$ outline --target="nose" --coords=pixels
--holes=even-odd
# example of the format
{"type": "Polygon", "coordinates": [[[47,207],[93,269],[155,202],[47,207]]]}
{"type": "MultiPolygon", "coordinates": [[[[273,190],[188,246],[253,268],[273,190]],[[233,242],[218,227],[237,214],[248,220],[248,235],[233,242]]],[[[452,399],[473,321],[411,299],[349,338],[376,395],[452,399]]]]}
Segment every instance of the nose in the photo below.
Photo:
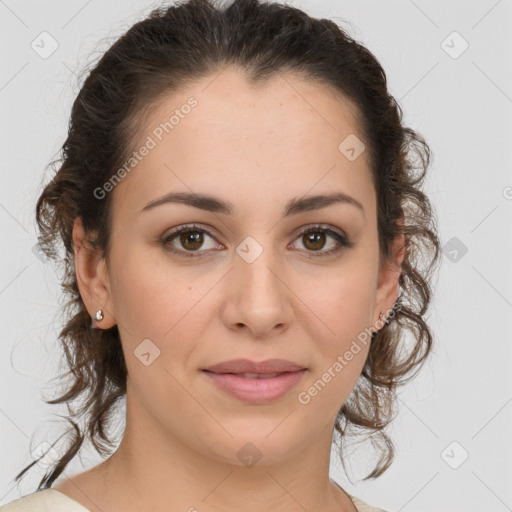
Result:
{"type": "Polygon", "coordinates": [[[224,320],[229,328],[241,331],[246,330],[255,338],[271,337],[288,328],[291,323],[293,311],[292,303],[293,293],[286,283],[286,273],[283,266],[270,248],[264,250],[261,243],[258,247],[253,239],[241,244],[233,258],[233,267],[227,276],[229,291],[224,309],[224,320]]]}

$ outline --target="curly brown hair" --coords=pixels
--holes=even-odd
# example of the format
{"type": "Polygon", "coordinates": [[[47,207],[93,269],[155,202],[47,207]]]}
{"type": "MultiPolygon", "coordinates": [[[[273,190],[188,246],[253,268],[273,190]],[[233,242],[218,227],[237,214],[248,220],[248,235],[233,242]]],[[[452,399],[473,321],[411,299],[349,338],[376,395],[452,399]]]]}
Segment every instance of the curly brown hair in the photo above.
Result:
{"type": "MultiPolygon", "coordinates": [[[[325,84],[344,95],[356,107],[376,189],[380,261],[390,259],[392,241],[402,232],[405,237],[405,255],[399,280],[400,291],[392,321],[374,334],[367,360],[355,387],[338,414],[335,427],[343,443],[349,434],[365,433],[381,451],[377,465],[365,479],[378,477],[391,465],[394,455],[393,443],[383,430],[396,415],[397,387],[415,377],[431,350],[433,336],[424,318],[432,295],[430,278],[439,259],[440,247],[432,204],[421,189],[432,154],[422,135],[402,125],[402,109],[388,92],[385,72],[372,53],[331,20],[313,18],[293,6],[257,0],[235,0],[228,6],[214,5],[214,0],[190,0],[154,9],[147,18],[135,24],[106,51],[87,76],[73,104],[67,136],[58,159],[49,165],[56,173],[40,195],[36,207],[40,249],[63,269],[62,288],[69,299],[64,306],[65,325],[59,335],[69,369],[64,376],[71,376],[66,392],[48,404],[67,403],[71,428],[65,432],[71,437],[67,451],[41,480],[37,490],[50,487],[88,438],[101,456],[110,455],[114,444],[107,431],[112,422],[115,406],[126,393],[127,370],[117,325],[107,329],[91,329],[91,320],[80,295],[75,272],[72,233],[74,219],[79,216],[92,245],[108,257],[111,225],[111,194],[100,201],[93,192],[126,160],[135,134],[137,117],[162,94],[179,90],[196,79],[217,73],[227,65],[243,69],[251,82],[263,81],[282,71],[291,71],[315,83],[325,84]],[[86,418],[84,431],[72,419],[86,418]],[[406,343],[407,332],[412,333],[413,343],[406,343]],[[76,410],[69,404],[80,397],[76,410]]],[[[37,459],[15,477],[18,481],[37,459]]],[[[343,450],[340,446],[340,457],[345,469],[343,450]]]]}

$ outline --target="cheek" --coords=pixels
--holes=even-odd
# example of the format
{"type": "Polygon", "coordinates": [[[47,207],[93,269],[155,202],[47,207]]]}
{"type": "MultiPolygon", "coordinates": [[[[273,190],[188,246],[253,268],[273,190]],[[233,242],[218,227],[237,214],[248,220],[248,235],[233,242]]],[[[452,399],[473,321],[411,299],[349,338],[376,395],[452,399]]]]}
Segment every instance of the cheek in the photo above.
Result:
{"type": "Polygon", "coordinates": [[[150,340],[160,352],[159,363],[170,369],[174,366],[182,366],[194,348],[193,339],[200,339],[203,328],[201,318],[206,318],[201,308],[202,299],[218,280],[217,276],[206,275],[202,278],[195,276],[192,267],[185,269],[169,263],[159,254],[155,254],[155,258],[151,258],[152,251],[125,247],[125,251],[118,250],[117,264],[112,284],[112,291],[116,318],[122,337],[124,350],[127,355],[127,365],[130,366],[131,357],[144,340],[150,340]]]}
{"type": "Polygon", "coordinates": [[[372,310],[375,292],[374,280],[371,265],[365,264],[364,260],[360,259],[358,264],[348,265],[323,281],[322,286],[302,290],[299,294],[309,309],[308,320],[303,318],[302,326],[309,331],[309,338],[314,341],[316,359],[313,374],[307,383],[308,387],[303,387],[304,399],[301,403],[316,402],[315,406],[340,407],[355,385],[364,365],[369,351],[371,340],[370,331],[372,310]]]}
{"type": "Polygon", "coordinates": [[[372,269],[361,261],[356,265],[347,265],[335,270],[320,281],[308,279],[303,281],[297,286],[298,294],[310,311],[311,321],[306,322],[306,327],[317,330],[309,332],[312,338],[321,341],[321,351],[327,355],[332,354],[333,350],[342,350],[344,345],[366,328],[370,326],[372,311],[375,295],[375,288],[372,269]]]}
{"type": "Polygon", "coordinates": [[[140,335],[160,337],[174,325],[183,314],[183,295],[187,287],[186,278],[183,273],[178,270],[173,270],[170,264],[166,265],[157,251],[149,251],[142,246],[122,246],[120,243],[117,247],[117,253],[113,255],[113,266],[114,271],[112,286],[113,299],[115,306],[116,320],[130,332],[134,331],[140,335]]]}

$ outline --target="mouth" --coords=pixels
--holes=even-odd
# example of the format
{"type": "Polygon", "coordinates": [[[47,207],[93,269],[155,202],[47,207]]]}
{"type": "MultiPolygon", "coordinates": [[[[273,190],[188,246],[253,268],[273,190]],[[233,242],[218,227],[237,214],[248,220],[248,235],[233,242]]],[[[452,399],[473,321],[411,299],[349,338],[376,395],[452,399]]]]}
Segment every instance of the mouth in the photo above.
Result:
{"type": "Polygon", "coordinates": [[[272,402],[288,394],[292,389],[296,387],[307,370],[304,368],[293,371],[266,373],[254,373],[250,372],[232,373],[228,372],[224,373],[205,370],[202,371],[214,384],[218,390],[241,401],[252,404],[263,404],[272,402]]]}
{"type": "Polygon", "coordinates": [[[306,369],[303,365],[284,359],[268,359],[260,362],[247,359],[233,359],[227,361],[221,362],[205,368],[205,370],[215,373],[230,374],[261,374],[265,375],[270,374],[278,374],[296,371],[306,369]]]}
{"type": "Polygon", "coordinates": [[[211,373],[215,373],[218,375],[235,375],[240,377],[256,379],[264,379],[273,378],[290,372],[263,373],[236,373],[228,372],[222,373],[216,372],[212,372],[208,370],[203,370],[211,373]]]}

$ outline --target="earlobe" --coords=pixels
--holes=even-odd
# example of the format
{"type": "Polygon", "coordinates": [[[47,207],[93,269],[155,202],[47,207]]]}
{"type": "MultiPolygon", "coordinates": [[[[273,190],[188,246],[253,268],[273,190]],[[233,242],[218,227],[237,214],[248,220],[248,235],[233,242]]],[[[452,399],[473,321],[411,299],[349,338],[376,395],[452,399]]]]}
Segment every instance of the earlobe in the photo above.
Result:
{"type": "Polygon", "coordinates": [[[379,280],[377,288],[377,293],[374,314],[374,318],[379,318],[378,323],[381,324],[386,320],[397,300],[398,296],[399,279],[402,272],[402,264],[406,253],[405,244],[405,235],[402,233],[395,237],[392,246],[390,259],[384,262],[379,273],[379,280]]]}
{"type": "Polygon", "coordinates": [[[73,239],[76,277],[81,296],[87,310],[92,319],[92,324],[96,327],[108,329],[117,323],[113,312],[110,286],[105,261],[100,251],[92,246],[88,241],[83,226],[81,218],[76,217],[73,228],[73,239]]]}

